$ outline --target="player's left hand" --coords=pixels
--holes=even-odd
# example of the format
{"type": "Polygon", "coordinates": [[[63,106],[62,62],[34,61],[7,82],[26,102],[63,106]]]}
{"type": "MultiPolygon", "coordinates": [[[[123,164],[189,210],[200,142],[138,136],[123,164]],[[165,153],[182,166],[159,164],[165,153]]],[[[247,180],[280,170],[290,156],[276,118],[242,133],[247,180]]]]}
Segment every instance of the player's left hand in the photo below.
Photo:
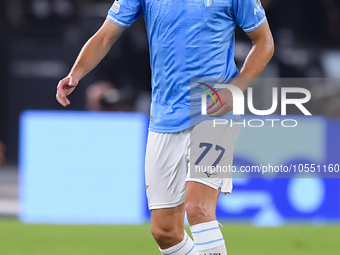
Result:
{"type": "Polygon", "coordinates": [[[57,88],[57,91],[56,98],[59,103],[65,107],[69,105],[70,103],[70,102],[67,97],[69,95],[73,92],[77,85],[78,85],[79,81],[78,79],[70,75],[59,81],[57,88]]]}
{"type": "Polygon", "coordinates": [[[214,103],[213,99],[210,100],[207,106],[208,107],[207,114],[213,117],[220,116],[225,114],[229,112],[233,109],[233,99],[232,94],[229,89],[223,89],[218,92],[222,102],[222,106],[216,95],[214,95],[214,97],[216,101],[217,104],[214,103]]]}

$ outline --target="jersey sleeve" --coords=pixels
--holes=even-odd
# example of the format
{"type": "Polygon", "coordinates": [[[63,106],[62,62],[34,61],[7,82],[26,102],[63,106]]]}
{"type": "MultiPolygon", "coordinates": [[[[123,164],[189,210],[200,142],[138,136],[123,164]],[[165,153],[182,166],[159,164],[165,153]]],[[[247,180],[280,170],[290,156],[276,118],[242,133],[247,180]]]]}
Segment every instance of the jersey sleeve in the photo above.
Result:
{"type": "Polygon", "coordinates": [[[260,0],[233,0],[233,15],[237,24],[247,33],[255,30],[261,26],[266,20],[266,17],[264,9],[261,4],[260,0]]]}
{"type": "Polygon", "coordinates": [[[113,4],[111,8],[108,12],[107,19],[119,26],[124,27],[128,27],[138,18],[141,13],[141,4],[140,0],[116,0],[113,4]]]}

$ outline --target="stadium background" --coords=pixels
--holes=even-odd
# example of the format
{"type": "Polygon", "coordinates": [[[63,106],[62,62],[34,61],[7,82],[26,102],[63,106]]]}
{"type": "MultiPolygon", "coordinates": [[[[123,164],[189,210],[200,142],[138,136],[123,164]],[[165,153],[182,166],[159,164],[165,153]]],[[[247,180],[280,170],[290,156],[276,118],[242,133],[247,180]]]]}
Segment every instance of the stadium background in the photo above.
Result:
{"type": "MultiPolygon", "coordinates": [[[[149,215],[146,205],[143,175],[143,159],[148,119],[147,115],[150,89],[150,76],[147,41],[144,24],[141,18],[127,29],[102,63],[84,79],[70,99],[72,104],[65,110],[54,100],[57,81],[66,75],[84,42],[99,28],[112,1],[29,0],[0,2],[0,139],[6,147],[6,164],[0,168],[0,254],[157,254],[156,246],[149,232],[149,215]],[[97,88],[105,88],[102,97],[94,102],[90,101],[97,88]],[[101,110],[96,112],[85,110],[101,110]]],[[[297,162],[322,164],[339,163],[340,143],[340,87],[338,82],[340,67],[340,5],[338,1],[304,0],[263,0],[276,45],[275,56],[261,76],[268,78],[323,78],[309,87],[313,96],[309,106],[314,116],[307,120],[301,117],[301,125],[310,129],[285,135],[283,140],[263,129],[255,136],[268,138],[255,140],[250,148],[246,143],[247,137],[255,135],[246,130],[235,151],[235,164],[261,164],[263,158],[270,157],[271,162],[287,164],[297,162]]],[[[278,179],[236,179],[232,195],[220,198],[217,215],[225,223],[223,229],[230,254],[321,254],[338,254],[340,246],[338,241],[340,214],[340,179],[300,178],[278,179]]],[[[252,44],[238,29],[235,57],[240,66],[252,44]]],[[[258,106],[267,109],[271,98],[263,89],[257,98],[258,106]]],[[[298,115],[300,111],[291,108],[288,113],[298,115]]]]}

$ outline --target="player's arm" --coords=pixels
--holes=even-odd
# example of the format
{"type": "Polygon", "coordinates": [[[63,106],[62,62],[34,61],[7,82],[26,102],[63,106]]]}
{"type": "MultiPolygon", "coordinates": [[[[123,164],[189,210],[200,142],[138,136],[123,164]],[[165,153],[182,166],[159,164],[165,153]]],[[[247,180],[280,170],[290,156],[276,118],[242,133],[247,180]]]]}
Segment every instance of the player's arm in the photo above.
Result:
{"type": "MultiPolygon", "coordinates": [[[[252,41],[253,45],[250,51],[238,76],[231,84],[240,88],[244,92],[254,79],[261,73],[268,63],[272,57],[274,52],[274,44],[272,35],[267,20],[264,24],[257,29],[247,34],[252,41]]],[[[206,112],[211,116],[220,116],[227,113],[233,109],[233,100],[231,92],[227,89],[224,89],[219,92],[223,106],[222,107],[219,103],[215,106],[213,100],[208,103],[207,107],[212,107],[206,112]]]]}
{"type": "Polygon", "coordinates": [[[104,58],[112,46],[125,29],[117,25],[110,21],[106,20],[102,26],[95,35],[91,37],[83,47],[76,60],[68,76],[60,81],[57,87],[57,92],[56,97],[58,102],[65,107],[71,103],[67,98],[68,95],[71,94],[82,78],[98,65],[100,61],[104,58]]]}
{"type": "Polygon", "coordinates": [[[238,77],[232,84],[237,86],[244,92],[251,83],[264,69],[272,57],[274,52],[274,43],[272,35],[267,20],[262,26],[252,32],[246,33],[253,42],[253,46],[248,55],[246,59],[238,77]],[[246,78],[244,80],[241,78],[246,78]]]}

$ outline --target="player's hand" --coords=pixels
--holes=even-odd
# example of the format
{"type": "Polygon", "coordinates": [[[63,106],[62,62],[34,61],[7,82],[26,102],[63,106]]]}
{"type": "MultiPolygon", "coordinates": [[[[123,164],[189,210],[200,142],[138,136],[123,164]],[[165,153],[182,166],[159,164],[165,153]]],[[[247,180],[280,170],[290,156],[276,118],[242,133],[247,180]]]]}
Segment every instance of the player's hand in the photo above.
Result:
{"type": "Polygon", "coordinates": [[[59,103],[65,107],[69,105],[70,103],[70,102],[67,97],[68,95],[72,93],[75,88],[78,84],[79,80],[71,76],[67,76],[67,77],[63,79],[58,83],[57,90],[56,98],[59,103]]]}
{"type": "Polygon", "coordinates": [[[233,99],[232,94],[229,89],[223,89],[218,92],[222,102],[222,106],[217,96],[215,94],[214,97],[215,99],[217,104],[214,103],[213,99],[210,100],[207,106],[208,107],[207,114],[213,117],[220,116],[225,114],[229,112],[233,109],[233,99]]]}

